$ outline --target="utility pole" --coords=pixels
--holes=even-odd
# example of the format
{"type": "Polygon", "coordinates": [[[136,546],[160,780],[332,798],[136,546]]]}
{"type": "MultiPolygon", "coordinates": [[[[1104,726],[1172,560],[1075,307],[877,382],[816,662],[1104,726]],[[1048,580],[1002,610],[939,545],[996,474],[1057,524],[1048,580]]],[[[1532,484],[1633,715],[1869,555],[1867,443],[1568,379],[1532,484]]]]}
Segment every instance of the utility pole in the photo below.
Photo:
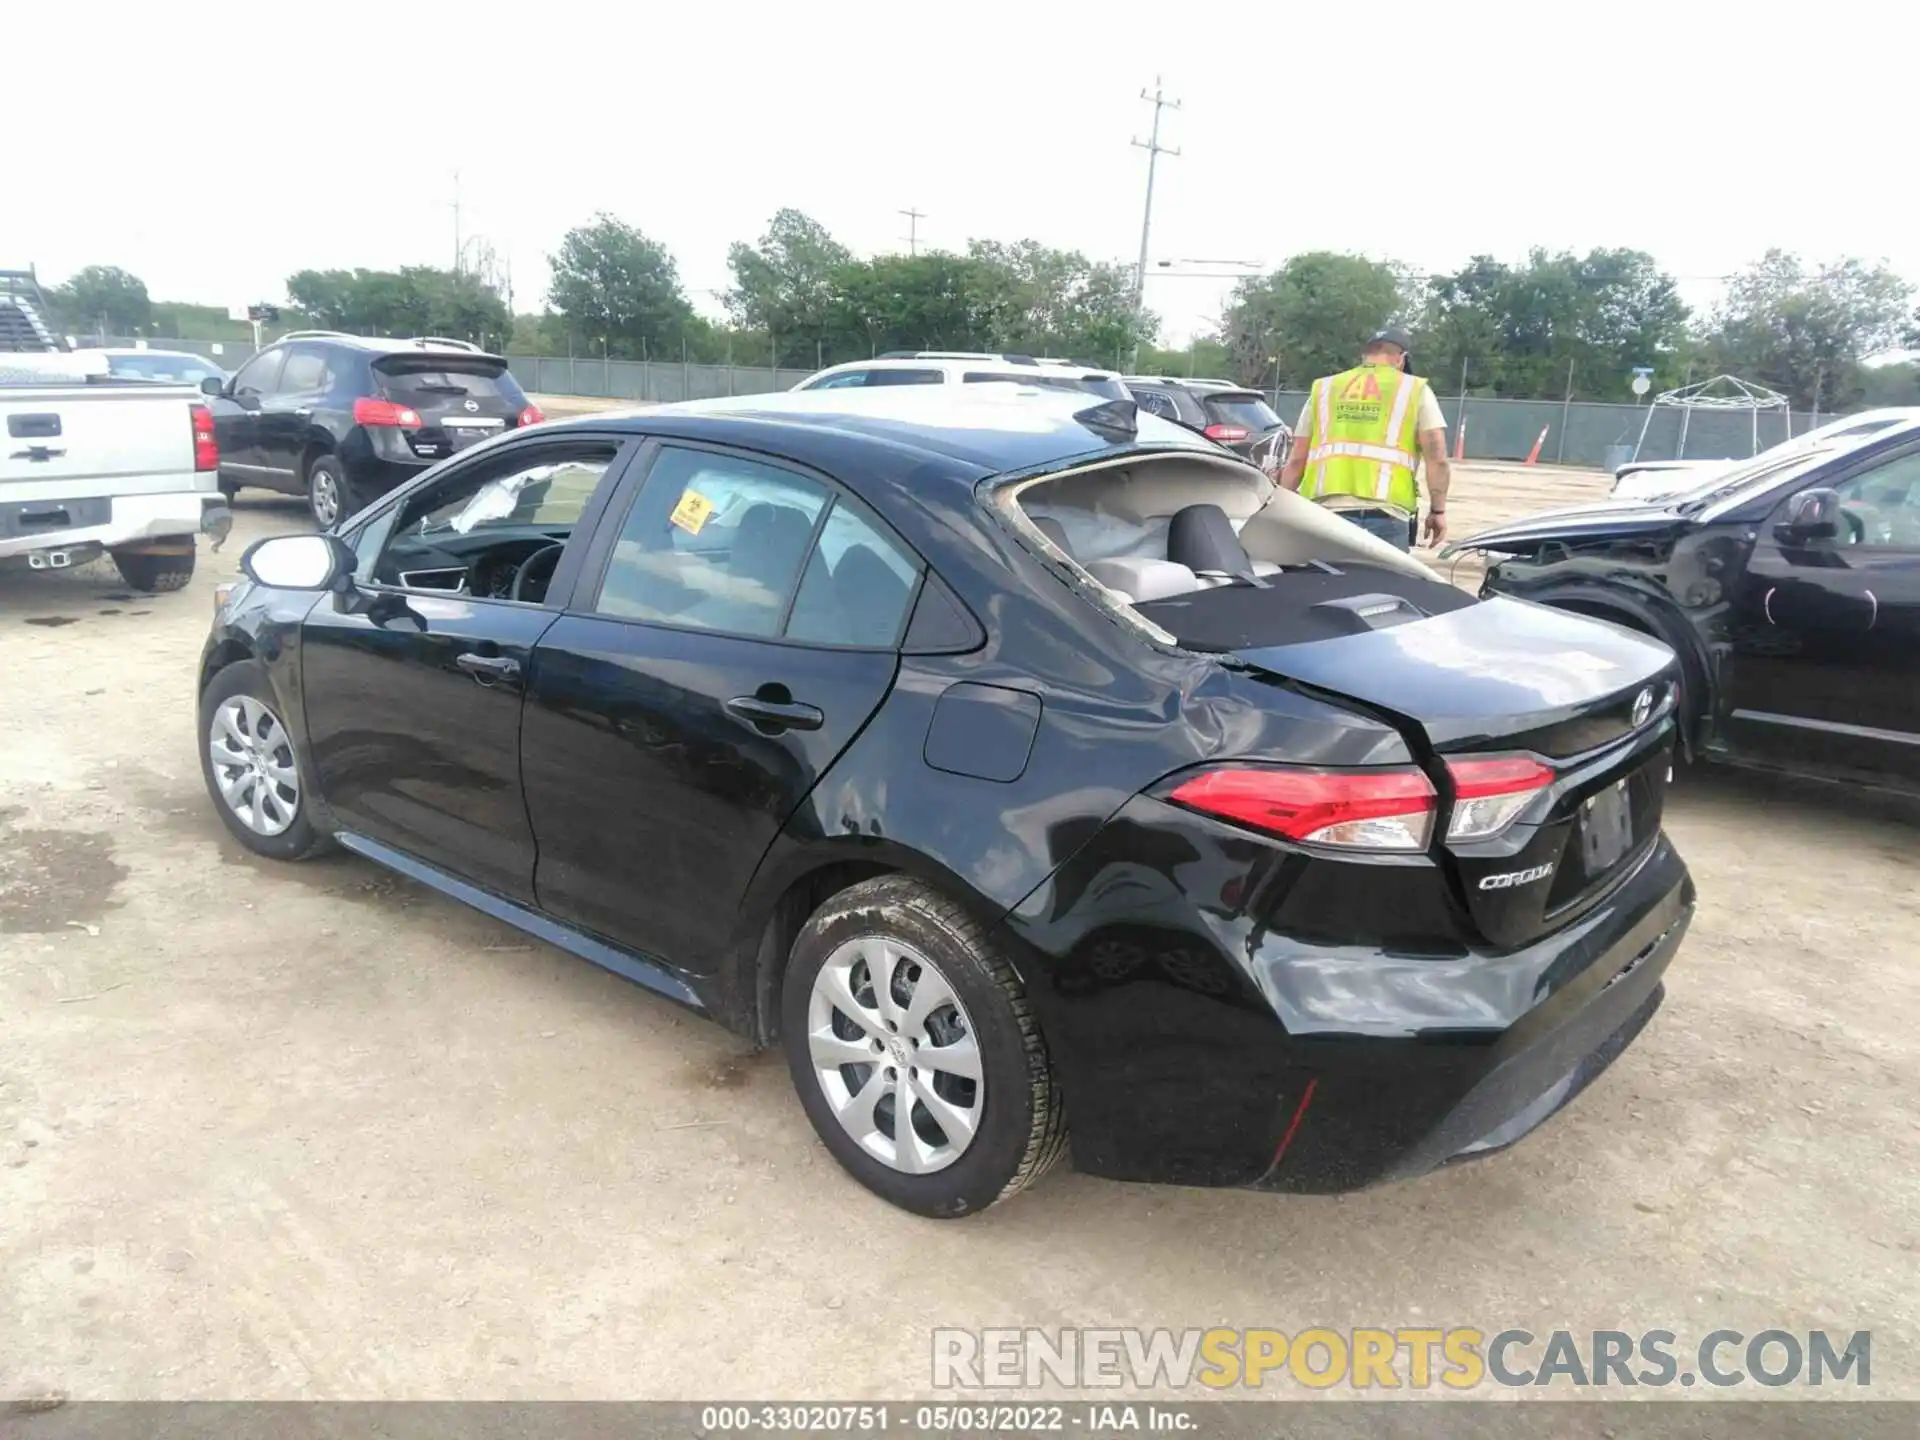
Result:
{"type": "Polygon", "coordinates": [[[457,169],[453,173],[453,197],[451,203],[453,223],[454,257],[453,271],[457,276],[462,269],[463,251],[461,228],[460,173],[457,169]]]}
{"type": "MultiPolygon", "coordinates": [[[[1134,138],[1132,145],[1147,150],[1149,157],[1140,249],[1136,273],[1134,304],[1136,322],[1144,307],[1144,283],[1148,262],[1153,199],[1158,156],[1163,153],[1178,157],[1180,150],[1162,146],[1159,141],[1162,112],[1167,108],[1180,109],[1180,102],[1164,98],[1160,77],[1156,76],[1155,88],[1151,94],[1142,89],[1141,98],[1153,104],[1153,116],[1149,139],[1144,142],[1134,138]]],[[[1138,340],[1136,327],[1133,355],[1137,360],[1138,340]]]]}
{"type": "Polygon", "coordinates": [[[917,255],[917,221],[922,218],[926,218],[925,212],[920,212],[914,208],[907,208],[897,212],[909,219],[909,234],[907,238],[909,243],[910,256],[917,255]]]}

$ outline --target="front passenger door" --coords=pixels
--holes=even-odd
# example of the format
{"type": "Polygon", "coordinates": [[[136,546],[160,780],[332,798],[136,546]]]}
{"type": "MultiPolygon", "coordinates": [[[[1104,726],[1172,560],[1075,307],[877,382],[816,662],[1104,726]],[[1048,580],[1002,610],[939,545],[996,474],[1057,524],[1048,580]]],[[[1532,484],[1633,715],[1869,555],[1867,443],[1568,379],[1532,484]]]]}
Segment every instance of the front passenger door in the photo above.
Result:
{"type": "Polygon", "coordinates": [[[522,796],[519,758],[522,704],[533,646],[560,613],[545,594],[556,583],[566,593],[579,562],[572,535],[594,512],[629,445],[616,437],[552,437],[507,446],[461,465],[367,517],[354,536],[362,564],[350,595],[321,597],[302,626],[302,688],[312,756],[320,791],[344,830],[518,903],[531,903],[535,848],[522,796]]]}
{"type": "Polygon", "coordinates": [[[1920,448],[1897,454],[1833,484],[1840,500],[1840,533],[1830,538],[1798,539],[1778,526],[1781,513],[1761,527],[1743,579],[1727,732],[1741,750],[1791,766],[1868,776],[1881,775],[1920,786],[1920,448]]]}
{"type": "Polygon", "coordinates": [[[664,445],[616,529],[617,503],[589,555],[576,603],[536,643],[523,735],[522,770],[538,850],[537,893],[543,910],[627,948],[697,974],[709,972],[757,865],[786,821],[887,695],[897,670],[897,644],[920,581],[920,562],[868,509],[821,477],[735,451],[664,445]]]}

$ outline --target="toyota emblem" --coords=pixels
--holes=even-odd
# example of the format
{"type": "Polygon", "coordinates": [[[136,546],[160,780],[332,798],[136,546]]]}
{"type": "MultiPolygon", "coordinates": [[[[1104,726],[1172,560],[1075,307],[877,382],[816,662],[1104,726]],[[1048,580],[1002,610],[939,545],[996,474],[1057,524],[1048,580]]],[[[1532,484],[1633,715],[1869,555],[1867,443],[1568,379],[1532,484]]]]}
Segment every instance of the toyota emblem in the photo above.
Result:
{"type": "Polygon", "coordinates": [[[476,400],[469,398],[464,403],[464,408],[469,412],[477,413],[480,407],[476,400]]]}
{"type": "Polygon", "coordinates": [[[1631,709],[1631,726],[1636,729],[1642,726],[1650,719],[1654,709],[1655,699],[1653,688],[1645,688],[1636,696],[1631,709]]]}

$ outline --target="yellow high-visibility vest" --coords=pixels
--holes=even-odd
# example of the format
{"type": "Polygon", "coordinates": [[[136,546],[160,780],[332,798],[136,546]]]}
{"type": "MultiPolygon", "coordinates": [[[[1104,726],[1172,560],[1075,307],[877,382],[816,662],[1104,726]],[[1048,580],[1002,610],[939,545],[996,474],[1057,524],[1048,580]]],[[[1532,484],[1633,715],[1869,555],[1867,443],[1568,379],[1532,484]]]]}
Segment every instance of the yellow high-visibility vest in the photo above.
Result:
{"type": "Polygon", "coordinates": [[[1309,405],[1309,435],[1295,439],[1307,445],[1307,464],[1299,492],[1310,499],[1341,495],[1378,500],[1412,514],[1418,511],[1418,494],[1415,476],[1418,459],[1417,424],[1420,396],[1427,382],[1388,365],[1366,365],[1314,382],[1309,405]]]}

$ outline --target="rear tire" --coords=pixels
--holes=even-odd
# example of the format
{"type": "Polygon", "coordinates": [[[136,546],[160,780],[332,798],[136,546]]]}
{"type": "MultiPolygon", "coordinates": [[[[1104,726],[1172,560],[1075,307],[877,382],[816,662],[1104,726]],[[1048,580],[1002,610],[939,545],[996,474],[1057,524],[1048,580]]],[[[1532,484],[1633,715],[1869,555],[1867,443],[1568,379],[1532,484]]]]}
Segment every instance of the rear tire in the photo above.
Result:
{"type": "Polygon", "coordinates": [[[323,454],[315,457],[308,463],[306,489],[311,515],[322,530],[329,529],[352,514],[357,508],[344,468],[335,455],[323,454]]]}
{"type": "Polygon", "coordinates": [[[158,554],[117,551],[111,552],[111,557],[124,582],[133,589],[149,593],[179,591],[190,582],[195,569],[196,553],[190,550],[182,554],[158,554]]]}
{"type": "Polygon", "coordinates": [[[918,880],[896,875],[863,882],[834,896],[810,918],[793,946],[782,992],[782,1042],[802,1105],[827,1149],[856,1180],[889,1202],[923,1216],[951,1220],[983,1210],[1036,1182],[1060,1157],[1066,1140],[1065,1110],[1038,1022],[1004,948],[963,908],[918,880]],[[904,1104],[907,1128],[897,1125],[904,1104]]]}
{"type": "Polygon", "coordinates": [[[265,667],[257,660],[244,660],[217,671],[200,698],[197,729],[201,766],[209,795],[226,828],[247,849],[268,859],[301,861],[332,848],[331,836],[315,827],[311,818],[315,807],[308,775],[282,719],[284,708],[274,692],[265,667]]]}

